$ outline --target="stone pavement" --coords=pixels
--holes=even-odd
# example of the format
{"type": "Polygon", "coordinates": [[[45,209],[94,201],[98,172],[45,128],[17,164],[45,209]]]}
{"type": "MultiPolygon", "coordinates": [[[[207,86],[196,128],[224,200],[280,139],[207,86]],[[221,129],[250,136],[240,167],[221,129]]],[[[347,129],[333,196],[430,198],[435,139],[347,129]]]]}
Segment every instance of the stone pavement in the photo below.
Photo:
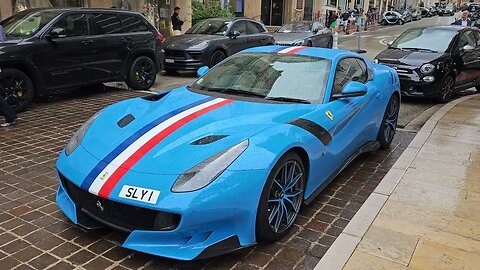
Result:
{"type": "MultiPolygon", "coordinates": [[[[413,138],[415,133],[399,131],[390,149],[360,156],[322,192],[311,205],[303,207],[291,233],[277,243],[259,245],[216,258],[191,262],[184,262],[152,256],[122,248],[119,244],[123,238],[122,234],[113,230],[86,231],[72,224],[58,208],[55,202],[55,194],[58,184],[55,169],[55,162],[60,151],[79,126],[95,112],[109,104],[133,97],[142,96],[146,93],[120,89],[94,89],[89,88],[67,93],[60,93],[51,99],[33,104],[28,111],[20,114],[21,119],[16,126],[0,130],[0,269],[116,269],[243,269],[313,269],[317,263],[386,174],[413,138]]],[[[169,84],[174,85],[176,80],[170,80],[169,84]]],[[[169,78],[159,78],[165,83],[169,78]]]]}
{"type": "Polygon", "coordinates": [[[344,270],[404,269],[480,269],[480,106],[480,94],[458,99],[444,106],[427,122],[389,172],[327,252],[315,269],[344,270]]]}

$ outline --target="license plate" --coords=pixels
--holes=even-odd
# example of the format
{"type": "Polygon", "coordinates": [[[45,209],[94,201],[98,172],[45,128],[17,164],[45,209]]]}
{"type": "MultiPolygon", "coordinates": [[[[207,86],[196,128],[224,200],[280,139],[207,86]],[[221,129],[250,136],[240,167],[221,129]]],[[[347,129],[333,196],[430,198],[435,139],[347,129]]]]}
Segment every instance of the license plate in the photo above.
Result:
{"type": "Polygon", "coordinates": [[[165,59],[165,62],[168,63],[174,63],[175,62],[174,59],[165,59]]]}
{"type": "Polygon", "coordinates": [[[154,204],[156,204],[157,201],[160,194],[160,191],[138,187],[126,185],[124,185],[121,190],[119,196],[119,197],[138,201],[154,204]]]}

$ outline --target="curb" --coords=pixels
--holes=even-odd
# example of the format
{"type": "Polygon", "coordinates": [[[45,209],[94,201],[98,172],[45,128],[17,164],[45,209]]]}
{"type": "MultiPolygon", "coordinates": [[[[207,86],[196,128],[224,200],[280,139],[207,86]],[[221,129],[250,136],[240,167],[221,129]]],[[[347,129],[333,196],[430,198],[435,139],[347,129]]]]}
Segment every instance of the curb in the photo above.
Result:
{"type": "Polygon", "coordinates": [[[351,256],[387,200],[394,190],[417,155],[423,145],[429,137],[437,124],[447,112],[460,103],[471,98],[480,96],[480,94],[475,94],[457,99],[445,105],[436,112],[423,126],[412,141],[392,167],[358,211],[339,236],[334,242],[314,268],[314,270],[320,270],[324,269],[333,270],[341,270],[345,265],[351,256]]]}

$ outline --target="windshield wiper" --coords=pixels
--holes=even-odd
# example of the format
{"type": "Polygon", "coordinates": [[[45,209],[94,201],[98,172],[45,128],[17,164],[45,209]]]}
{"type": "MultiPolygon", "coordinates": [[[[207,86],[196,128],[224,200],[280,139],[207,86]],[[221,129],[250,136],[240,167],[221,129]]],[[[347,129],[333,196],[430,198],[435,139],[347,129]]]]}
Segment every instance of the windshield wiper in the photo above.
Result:
{"type": "Polygon", "coordinates": [[[298,103],[311,104],[311,102],[306,100],[302,99],[288,97],[276,96],[267,97],[269,96],[265,97],[265,100],[273,100],[278,101],[293,102],[298,103]]]}
{"type": "Polygon", "coordinates": [[[438,52],[430,49],[422,48],[413,48],[403,47],[400,49],[405,50],[421,51],[434,52],[432,53],[436,53],[438,52]]]}
{"type": "Polygon", "coordinates": [[[237,94],[245,96],[253,96],[258,97],[265,98],[265,95],[249,91],[239,89],[227,88],[207,88],[206,91],[216,92],[230,94],[237,94]]]}

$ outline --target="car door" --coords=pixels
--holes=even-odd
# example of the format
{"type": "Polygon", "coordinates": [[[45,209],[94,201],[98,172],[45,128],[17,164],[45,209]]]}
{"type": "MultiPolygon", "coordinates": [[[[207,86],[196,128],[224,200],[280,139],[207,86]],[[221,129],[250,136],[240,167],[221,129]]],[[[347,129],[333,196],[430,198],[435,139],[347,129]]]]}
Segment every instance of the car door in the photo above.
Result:
{"type": "Polygon", "coordinates": [[[47,40],[44,44],[42,48],[43,53],[42,58],[43,65],[42,72],[45,79],[45,84],[47,88],[57,88],[74,85],[87,82],[91,79],[91,74],[86,73],[84,67],[84,60],[85,56],[91,53],[91,47],[93,43],[93,38],[90,34],[90,28],[88,22],[86,13],[82,12],[76,12],[74,13],[69,13],[59,18],[47,32],[43,38],[47,40]],[[55,28],[57,35],[50,34],[55,28]]]}
{"type": "Polygon", "coordinates": [[[476,79],[479,58],[480,56],[479,51],[477,48],[477,42],[473,31],[469,30],[464,30],[459,36],[453,50],[454,66],[455,64],[456,75],[455,86],[460,86],[471,83],[476,79]],[[473,49],[467,51],[465,46],[469,46],[473,49]]]}
{"type": "Polygon", "coordinates": [[[313,39],[312,37],[313,42],[313,46],[318,47],[327,47],[330,41],[330,35],[331,31],[325,27],[325,26],[318,22],[314,22],[312,26],[312,31],[314,35],[313,39]]]}
{"type": "Polygon", "coordinates": [[[125,57],[128,53],[127,48],[127,34],[123,33],[121,21],[116,13],[93,12],[90,17],[93,27],[94,41],[91,53],[85,56],[85,68],[93,80],[99,81],[103,81],[117,77],[121,71],[125,57]]]}
{"type": "MultiPolygon", "coordinates": [[[[331,153],[336,156],[340,157],[339,162],[343,162],[358,150],[364,144],[369,140],[368,133],[368,127],[371,127],[370,118],[365,114],[367,110],[365,108],[377,93],[377,88],[369,79],[368,70],[363,59],[352,57],[348,57],[340,60],[337,65],[335,71],[333,86],[330,92],[330,98],[326,106],[327,110],[324,114],[331,114],[331,120],[328,130],[332,137],[331,153]],[[347,84],[347,82],[355,81],[366,84],[367,90],[367,94],[363,96],[337,99],[331,98],[336,94],[340,94],[347,84]]],[[[325,118],[325,115],[320,116],[325,118]]]]}
{"type": "Polygon", "coordinates": [[[240,35],[236,37],[230,37],[229,41],[228,42],[229,47],[228,50],[229,50],[228,55],[231,55],[242,50],[248,48],[256,46],[254,45],[252,46],[249,42],[249,38],[250,38],[247,34],[247,29],[246,20],[237,20],[236,22],[235,20],[227,31],[227,33],[231,35],[235,32],[237,31],[240,35]]]}
{"type": "Polygon", "coordinates": [[[266,45],[271,44],[271,42],[269,34],[265,33],[263,28],[259,23],[251,21],[245,21],[246,23],[247,31],[248,39],[247,37],[247,42],[248,42],[255,45],[253,46],[262,46],[266,45]]]}

